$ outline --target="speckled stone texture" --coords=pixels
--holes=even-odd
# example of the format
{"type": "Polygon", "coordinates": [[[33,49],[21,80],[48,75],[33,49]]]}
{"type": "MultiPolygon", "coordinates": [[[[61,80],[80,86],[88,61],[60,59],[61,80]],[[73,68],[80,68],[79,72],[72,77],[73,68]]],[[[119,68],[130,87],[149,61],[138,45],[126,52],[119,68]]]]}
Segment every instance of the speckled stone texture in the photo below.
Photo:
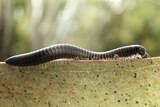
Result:
{"type": "Polygon", "coordinates": [[[156,57],[157,58],[152,58],[152,64],[150,59],[139,59],[135,60],[131,59],[124,59],[105,61],[100,61],[84,60],[80,61],[76,60],[67,60],[55,61],[47,63],[42,65],[30,67],[15,67],[7,65],[4,63],[0,63],[0,107],[159,107],[160,105],[160,58],[156,57]]]}

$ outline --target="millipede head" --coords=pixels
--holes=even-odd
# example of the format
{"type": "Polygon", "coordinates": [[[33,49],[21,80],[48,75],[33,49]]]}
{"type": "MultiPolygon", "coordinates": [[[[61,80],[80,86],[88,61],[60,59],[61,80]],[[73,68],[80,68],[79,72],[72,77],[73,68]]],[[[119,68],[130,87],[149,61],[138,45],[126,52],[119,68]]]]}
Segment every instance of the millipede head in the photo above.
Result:
{"type": "Polygon", "coordinates": [[[142,58],[147,58],[151,56],[146,52],[146,50],[143,46],[139,45],[137,51],[138,49],[138,54],[140,54],[142,58]]]}
{"type": "Polygon", "coordinates": [[[150,56],[146,51],[145,53],[142,57],[142,58],[146,58],[150,57],[150,56]]]}
{"type": "Polygon", "coordinates": [[[138,55],[139,53],[142,57],[146,55],[146,49],[142,46],[140,44],[140,47],[139,45],[137,49],[138,53],[138,55]]]}

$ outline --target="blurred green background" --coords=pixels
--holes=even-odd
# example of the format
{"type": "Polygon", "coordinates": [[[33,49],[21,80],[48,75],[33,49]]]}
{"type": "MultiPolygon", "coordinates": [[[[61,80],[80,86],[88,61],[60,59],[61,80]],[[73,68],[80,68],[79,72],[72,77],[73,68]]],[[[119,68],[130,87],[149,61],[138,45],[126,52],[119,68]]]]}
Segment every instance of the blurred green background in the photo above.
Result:
{"type": "Polygon", "coordinates": [[[135,44],[140,44],[146,47],[148,53],[152,56],[156,56],[160,55],[160,48],[159,44],[160,40],[160,1],[158,0],[0,0],[0,60],[2,61],[6,58],[12,55],[23,53],[35,50],[44,47],[55,44],[62,43],[67,43],[77,45],[81,47],[96,51],[104,51],[112,49],[118,47],[126,45],[135,44]]]}

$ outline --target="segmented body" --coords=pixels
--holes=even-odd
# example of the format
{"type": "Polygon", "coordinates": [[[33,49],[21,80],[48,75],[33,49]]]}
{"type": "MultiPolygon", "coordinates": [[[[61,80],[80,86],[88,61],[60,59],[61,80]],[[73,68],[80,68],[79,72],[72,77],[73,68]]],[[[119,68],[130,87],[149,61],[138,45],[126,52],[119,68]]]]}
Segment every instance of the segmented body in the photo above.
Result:
{"type": "Polygon", "coordinates": [[[146,51],[144,47],[140,45],[133,45],[125,46],[108,51],[104,52],[98,52],[90,51],[86,49],[81,48],[77,46],[66,44],[58,44],[60,45],[55,45],[48,47],[44,48],[31,52],[23,54],[13,56],[6,59],[5,62],[8,64],[16,66],[29,66],[41,64],[49,61],[64,58],[78,58],[97,59],[97,60],[101,59],[114,58],[116,54],[119,57],[127,57],[129,56],[138,54],[142,56],[142,57],[146,57],[146,51]]]}

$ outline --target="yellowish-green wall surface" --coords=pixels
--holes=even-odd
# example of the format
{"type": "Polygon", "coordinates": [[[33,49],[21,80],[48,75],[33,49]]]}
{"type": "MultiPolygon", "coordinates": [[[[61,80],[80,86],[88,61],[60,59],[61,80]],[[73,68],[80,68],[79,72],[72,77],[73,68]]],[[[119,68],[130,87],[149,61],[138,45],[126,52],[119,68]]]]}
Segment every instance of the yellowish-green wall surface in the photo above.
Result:
{"type": "Polygon", "coordinates": [[[160,57],[152,58],[152,64],[150,59],[130,59],[124,60],[124,59],[104,61],[72,60],[65,61],[63,60],[50,62],[42,65],[30,67],[16,67],[10,66],[2,62],[0,64],[0,107],[160,107],[160,57]]]}

